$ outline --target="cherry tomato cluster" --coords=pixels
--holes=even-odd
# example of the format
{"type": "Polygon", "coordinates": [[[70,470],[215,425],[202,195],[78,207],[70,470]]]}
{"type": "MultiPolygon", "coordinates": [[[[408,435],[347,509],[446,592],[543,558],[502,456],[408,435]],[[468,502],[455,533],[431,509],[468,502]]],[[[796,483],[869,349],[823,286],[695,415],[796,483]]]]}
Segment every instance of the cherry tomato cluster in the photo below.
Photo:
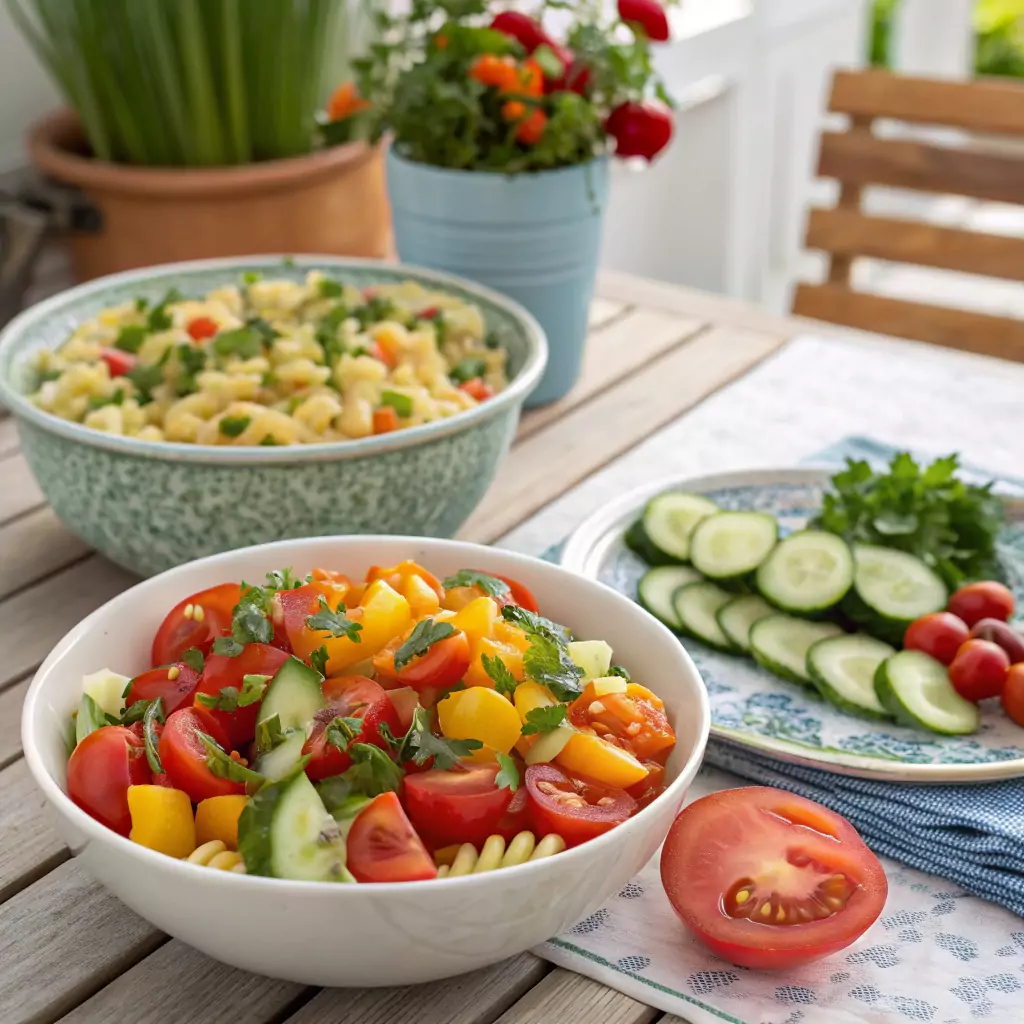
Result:
{"type": "Polygon", "coordinates": [[[994,581],[969,583],[953,593],[946,611],[925,616],[910,625],[904,639],[904,648],[922,651],[947,666],[951,684],[961,697],[974,703],[999,697],[1006,714],[1019,725],[1024,726],[1024,637],[1008,623],[1016,608],[1013,594],[1004,584],[994,581]]]}

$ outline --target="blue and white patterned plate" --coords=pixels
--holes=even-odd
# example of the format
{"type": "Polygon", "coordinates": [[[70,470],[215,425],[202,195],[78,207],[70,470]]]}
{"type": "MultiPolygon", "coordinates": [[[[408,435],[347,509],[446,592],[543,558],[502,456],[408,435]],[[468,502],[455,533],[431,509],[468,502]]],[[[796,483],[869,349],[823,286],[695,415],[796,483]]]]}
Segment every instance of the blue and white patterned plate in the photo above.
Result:
{"type": "MultiPolygon", "coordinates": [[[[746,746],[780,759],[861,777],[918,782],[977,782],[1024,775],[1024,731],[1003,714],[995,701],[983,709],[981,731],[967,737],[945,737],[892,724],[869,722],[844,714],[821,700],[809,689],[782,681],[743,657],[721,654],[687,638],[683,642],[705,680],[712,704],[712,737],[746,746]]],[[[706,494],[723,508],[772,512],[778,519],[783,533],[803,527],[819,508],[830,473],[819,469],[788,469],[726,474],[676,481],[664,481],[626,495],[587,519],[568,540],[561,557],[562,566],[605,583],[635,599],[638,581],[648,567],[625,546],[623,536],[652,496],[673,488],[706,494]]],[[[1008,520],[1000,539],[1000,554],[1019,604],[1024,604],[1024,503],[1018,491],[1007,493],[1008,520]]]]}

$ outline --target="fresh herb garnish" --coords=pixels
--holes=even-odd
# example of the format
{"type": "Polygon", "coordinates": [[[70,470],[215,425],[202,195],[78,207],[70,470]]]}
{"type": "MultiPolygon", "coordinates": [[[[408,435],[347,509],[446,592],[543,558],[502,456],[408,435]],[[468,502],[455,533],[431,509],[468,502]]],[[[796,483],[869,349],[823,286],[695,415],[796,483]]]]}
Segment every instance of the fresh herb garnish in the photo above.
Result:
{"type": "Polygon", "coordinates": [[[180,661],[195,672],[201,674],[205,665],[205,659],[202,653],[199,649],[193,647],[186,650],[180,657],[180,661]]]}
{"type": "Polygon", "coordinates": [[[110,405],[119,406],[123,405],[125,398],[125,393],[123,388],[117,388],[112,395],[106,396],[90,396],[88,403],[88,407],[91,412],[110,405]]]}
{"type": "Polygon", "coordinates": [[[249,359],[263,355],[265,347],[277,337],[277,333],[265,320],[254,318],[241,327],[233,330],[219,333],[212,341],[212,347],[217,356],[224,358],[236,356],[242,359],[249,359]]]}
{"type": "Polygon", "coordinates": [[[395,671],[400,671],[416,657],[424,655],[434,644],[454,635],[457,631],[449,622],[438,622],[428,617],[417,624],[408,638],[398,649],[394,656],[395,671]]]}
{"type": "Polygon", "coordinates": [[[219,432],[224,435],[231,438],[237,438],[248,428],[252,421],[251,416],[237,416],[235,417],[225,417],[220,420],[219,427],[219,432]]]}
{"type": "Polygon", "coordinates": [[[130,325],[121,328],[114,344],[116,348],[134,355],[138,353],[149,332],[146,327],[139,325],[130,325]]]}
{"type": "Polygon", "coordinates": [[[393,319],[397,311],[395,306],[390,300],[377,296],[372,296],[363,305],[352,310],[350,315],[357,320],[361,331],[367,330],[369,326],[382,321],[393,319]]]}
{"type": "Polygon", "coordinates": [[[212,774],[228,780],[248,784],[261,785],[267,781],[264,776],[243,765],[232,757],[209,735],[200,731],[195,733],[209,752],[205,760],[206,766],[212,774]]]}
{"type": "Polygon", "coordinates": [[[213,647],[213,653],[237,658],[248,643],[269,644],[273,638],[274,628],[268,617],[271,599],[276,592],[273,587],[263,587],[251,586],[243,582],[241,598],[233,610],[231,635],[216,638],[213,647]]]}
{"type": "Polygon", "coordinates": [[[500,789],[505,788],[514,793],[519,788],[520,778],[518,767],[512,757],[499,751],[495,755],[501,770],[495,775],[495,784],[500,789]]]}
{"type": "Polygon", "coordinates": [[[518,685],[517,681],[500,657],[492,656],[482,652],[481,659],[484,670],[493,682],[494,682],[496,691],[512,699],[518,685]]]}
{"type": "Polygon", "coordinates": [[[145,405],[153,400],[152,391],[163,382],[163,363],[137,366],[123,375],[131,381],[138,393],[140,405],[145,405]]]}
{"type": "Polygon", "coordinates": [[[146,756],[151,770],[154,774],[162,774],[163,770],[158,751],[159,740],[156,730],[156,724],[165,722],[162,698],[158,697],[149,703],[145,710],[142,720],[143,726],[143,736],[146,756]]]}
{"type": "Polygon", "coordinates": [[[247,674],[243,676],[241,689],[233,686],[222,687],[218,695],[202,693],[196,695],[196,701],[208,708],[230,713],[258,702],[262,699],[271,676],[258,674],[247,674]]]}
{"type": "Polygon", "coordinates": [[[338,716],[334,718],[327,726],[325,732],[326,741],[343,753],[347,752],[352,743],[360,736],[364,724],[362,718],[338,716]]]}
{"type": "Polygon", "coordinates": [[[275,714],[257,723],[255,739],[258,750],[266,752],[273,749],[285,739],[285,732],[282,727],[279,714],[275,714]]]}
{"type": "Polygon", "coordinates": [[[386,726],[381,726],[381,736],[390,741],[397,761],[403,764],[410,761],[421,767],[433,758],[435,768],[442,770],[451,769],[474,751],[482,748],[482,742],[474,739],[456,740],[435,736],[431,729],[430,712],[423,708],[417,708],[413,714],[412,722],[406,734],[400,739],[391,736],[390,732],[385,732],[386,726]]]}
{"type": "Polygon", "coordinates": [[[180,369],[180,373],[176,383],[177,395],[182,396],[193,393],[199,388],[196,377],[205,368],[207,361],[207,352],[205,348],[198,346],[186,344],[178,345],[176,350],[180,369]]]}
{"type": "Polygon", "coordinates": [[[183,296],[176,288],[172,288],[166,294],[159,304],[149,311],[147,322],[150,331],[162,331],[170,329],[174,323],[167,311],[167,306],[182,300],[183,296]]]}
{"type": "MultiPolygon", "coordinates": [[[[404,776],[403,770],[380,748],[374,745],[362,743],[352,743],[347,752],[354,762],[342,775],[334,777],[345,781],[341,784],[348,787],[350,794],[356,793],[372,797],[391,791],[398,791],[404,776]]],[[[338,784],[335,784],[335,798],[331,802],[336,802],[338,784]]]]}
{"type": "Polygon", "coordinates": [[[625,679],[627,683],[631,681],[631,677],[628,671],[624,667],[617,665],[612,665],[608,671],[608,675],[619,677],[625,679]]]}
{"type": "Polygon", "coordinates": [[[267,585],[277,591],[286,591],[296,589],[304,585],[302,580],[298,579],[291,568],[288,567],[282,570],[272,570],[266,574],[267,585]]]}
{"type": "Polygon", "coordinates": [[[496,331],[490,330],[485,337],[484,342],[485,347],[491,350],[495,350],[501,348],[501,340],[496,331]]]}
{"type": "Polygon", "coordinates": [[[148,308],[149,300],[143,297],[137,297],[134,303],[134,307],[137,312],[143,312],[148,308]]]}
{"type": "Polygon", "coordinates": [[[339,303],[330,310],[321,320],[315,336],[324,353],[325,364],[332,368],[345,351],[345,347],[337,335],[341,324],[348,318],[348,311],[344,304],[339,303]]]}
{"type": "Polygon", "coordinates": [[[480,358],[467,358],[462,360],[452,368],[449,374],[450,379],[457,383],[464,383],[477,378],[482,378],[486,372],[486,364],[480,358]]]}
{"type": "Polygon", "coordinates": [[[36,377],[37,387],[47,382],[59,379],[62,373],[60,369],[44,369],[38,371],[36,377]]]}
{"type": "Polygon", "coordinates": [[[152,700],[143,699],[135,702],[131,705],[125,707],[118,724],[127,726],[138,722],[142,722],[148,709],[152,703],[152,700]]]}
{"type": "Polygon", "coordinates": [[[445,590],[458,587],[474,587],[480,590],[486,595],[492,597],[502,597],[510,593],[510,586],[502,580],[490,575],[475,570],[463,569],[444,580],[442,585],[445,590]]]}
{"type": "Polygon", "coordinates": [[[259,442],[259,446],[271,447],[274,446],[280,446],[279,443],[273,435],[268,434],[259,442]]]}
{"type": "Polygon", "coordinates": [[[256,271],[247,271],[242,273],[242,280],[245,285],[251,285],[257,283],[262,280],[263,276],[262,272],[256,271]]]}
{"type": "Polygon", "coordinates": [[[571,639],[571,635],[566,628],[538,614],[527,610],[515,604],[506,604],[502,609],[502,615],[505,620],[518,627],[528,634],[535,634],[548,637],[560,644],[568,643],[571,639]]]}
{"type": "Polygon", "coordinates": [[[555,705],[536,707],[527,712],[526,721],[521,732],[525,736],[535,734],[551,732],[558,728],[565,720],[567,712],[567,706],[563,704],[555,704],[555,705]]]}
{"type": "Polygon", "coordinates": [[[343,287],[339,282],[326,278],[322,278],[318,283],[318,293],[320,298],[337,298],[341,296],[343,292],[343,287]]]}
{"type": "Polygon", "coordinates": [[[359,634],[363,628],[361,624],[348,619],[343,609],[335,611],[331,609],[322,593],[318,598],[317,612],[307,617],[305,621],[308,628],[315,631],[325,631],[335,638],[346,637],[355,644],[360,642],[359,634]]]}
{"type": "Polygon", "coordinates": [[[410,396],[391,390],[382,390],[380,401],[382,406],[389,406],[394,409],[398,416],[403,417],[408,417],[412,414],[414,405],[412,398],[410,396]]]}
{"type": "Polygon", "coordinates": [[[527,676],[549,689],[559,701],[569,702],[582,694],[583,671],[573,661],[569,655],[566,646],[569,636],[564,628],[543,617],[514,605],[505,605],[502,610],[503,618],[524,630],[529,637],[530,645],[524,656],[524,668],[527,676]]]}
{"type": "Polygon", "coordinates": [[[329,653],[327,647],[323,645],[311,653],[309,659],[309,663],[311,667],[322,675],[326,677],[326,670],[329,659],[329,653]]]}

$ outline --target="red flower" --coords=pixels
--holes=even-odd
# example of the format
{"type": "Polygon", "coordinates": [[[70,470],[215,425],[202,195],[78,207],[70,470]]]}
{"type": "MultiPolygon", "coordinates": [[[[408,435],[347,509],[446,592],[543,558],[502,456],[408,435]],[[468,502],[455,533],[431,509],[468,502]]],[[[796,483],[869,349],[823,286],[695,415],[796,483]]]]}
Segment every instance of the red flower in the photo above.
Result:
{"type": "Polygon", "coordinates": [[[618,0],[618,10],[620,18],[636,30],[638,30],[649,39],[656,42],[665,42],[670,38],[668,20],[665,10],[657,0],[618,0]]]}
{"type": "Polygon", "coordinates": [[[667,147],[673,135],[673,122],[669,113],[659,108],[637,103],[626,103],[613,110],[605,124],[606,131],[616,140],[616,154],[621,157],[642,157],[650,161],[667,147]]]}

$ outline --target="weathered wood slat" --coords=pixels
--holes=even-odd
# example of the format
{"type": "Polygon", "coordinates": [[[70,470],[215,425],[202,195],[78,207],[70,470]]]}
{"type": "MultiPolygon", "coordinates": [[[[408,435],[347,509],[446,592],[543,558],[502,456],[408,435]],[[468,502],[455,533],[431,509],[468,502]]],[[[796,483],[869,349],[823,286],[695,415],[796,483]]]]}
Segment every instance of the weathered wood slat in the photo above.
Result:
{"type": "Polygon", "coordinates": [[[592,334],[588,343],[580,380],[567,397],[548,406],[530,411],[523,416],[517,440],[521,441],[547,424],[559,419],[572,409],[641,368],[666,351],[684,342],[702,328],[701,321],[647,310],[637,310],[629,313],[592,334]]]}
{"type": "Polygon", "coordinates": [[[961,195],[979,199],[1018,204],[1024,203],[1024,160],[1011,156],[943,147],[907,140],[878,138],[863,130],[822,133],[819,175],[853,185],[883,185],[932,193],[961,195]]]}
{"type": "Polygon", "coordinates": [[[45,500],[29,469],[26,460],[19,454],[13,454],[0,458],[0,524],[43,504],[45,500]]]}
{"type": "MultiPolygon", "coordinates": [[[[336,989],[324,990],[288,1020],[287,1024],[387,1024],[489,1024],[508,1007],[515,1003],[551,969],[548,965],[530,954],[523,954],[481,971],[431,984],[409,988],[352,990],[336,989]]],[[[552,1023],[562,1021],[556,1016],[549,1018],[552,1023]]]]}
{"type": "Polygon", "coordinates": [[[979,313],[895,299],[854,291],[835,285],[799,285],[794,302],[794,311],[800,315],[860,329],[1011,360],[1024,361],[1024,321],[979,313]]]}
{"type": "Polygon", "coordinates": [[[809,220],[807,242],[809,248],[853,256],[860,256],[1024,281],[1024,238],[980,233],[890,217],[872,216],[845,209],[813,209],[809,220]]]}
{"type": "MultiPolygon", "coordinates": [[[[25,761],[21,759],[0,772],[0,904],[68,858],[69,852],[56,833],[51,823],[51,815],[44,798],[32,779],[25,761]]],[[[6,968],[0,960],[0,974],[6,968]]]]}
{"type": "Polygon", "coordinates": [[[73,860],[62,865],[0,906],[0,1006],[5,1024],[48,1024],[81,1002],[161,944],[163,935],[112,897],[73,860]]]}
{"type": "Polygon", "coordinates": [[[175,940],[170,940],[60,1020],[62,1024],[212,1024],[264,1024],[278,1020],[307,990],[303,986],[262,977],[226,966],[175,940]]]}
{"type": "Polygon", "coordinates": [[[499,1018],[496,1024],[648,1024],[660,1015],[658,1011],[588,978],[558,968],[553,971],[499,1018]]]}
{"type": "Polygon", "coordinates": [[[882,117],[911,123],[944,125],[977,132],[1014,135],[1024,135],[1024,87],[1007,79],[986,79],[961,82],[917,78],[880,71],[838,71],[835,76],[829,106],[833,112],[872,117],[882,117]]]}
{"type": "Polygon", "coordinates": [[[87,545],[67,530],[60,522],[50,507],[44,506],[0,527],[0,549],[3,553],[0,563],[0,600],[21,589],[87,555],[90,550],[87,545]]]}
{"type": "Polygon", "coordinates": [[[588,320],[591,330],[599,328],[624,313],[628,307],[624,304],[599,298],[595,298],[591,303],[588,320]]]}
{"type": "Polygon", "coordinates": [[[20,756],[22,750],[20,729],[22,705],[32,677],[28,677],[0,691],[0,769],[4,768],[20,756]]]}
{"type": "Polygon", "coordinates": [[[651,363],[620,385],[534,434],[514,448],[491,490],[459,534],[466,539],[489,542],[504,534],[607,463],[775,351],[783,342],[778,337],[741,330],[717,329],[706,332],[651,363]]]}

